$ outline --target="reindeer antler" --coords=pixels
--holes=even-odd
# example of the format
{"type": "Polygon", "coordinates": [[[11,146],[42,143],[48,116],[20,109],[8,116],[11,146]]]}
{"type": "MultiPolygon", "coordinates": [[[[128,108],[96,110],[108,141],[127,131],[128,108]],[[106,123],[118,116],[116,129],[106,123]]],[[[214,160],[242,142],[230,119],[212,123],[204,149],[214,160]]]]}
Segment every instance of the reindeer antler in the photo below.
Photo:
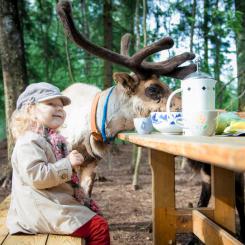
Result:
{"type": "Polygon", "coordinates": [[[166,61],[162,62],[147,62],[143,60],[153,54],[160,51],[171,48],[174,43],[171,37],[166,37],[142,49],[137,52],[131,57],[117,53],[102,47],[100,47],[92,43],[83,36],[76,28],[72,16],[71,3],[68,1],[61,0],[57,5],[57,12],[62,22],[67,35],[70,39],[80,47],[84,49],[88,52],[94,55],[109,61],[128,68],[134,72],[139,78],[144,79],[148,77],[153,74],[167,76],[177,78],[182,78],[192,72],[196,70],[196,65],[194,64],[186,66],[178,67],[186,61],[194,59],[195,55],[190,53],[184,53],[180,55],[174,57],[166,61]]]}

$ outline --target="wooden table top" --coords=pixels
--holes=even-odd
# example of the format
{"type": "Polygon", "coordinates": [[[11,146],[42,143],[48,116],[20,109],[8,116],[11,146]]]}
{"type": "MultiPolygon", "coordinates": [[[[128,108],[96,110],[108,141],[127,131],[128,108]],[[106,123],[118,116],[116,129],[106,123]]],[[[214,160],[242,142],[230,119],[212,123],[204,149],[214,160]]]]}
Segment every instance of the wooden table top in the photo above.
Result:
{"type": "Polygon", "coordinates": [[[159,133],[155,133],[144,135],[140,135],[136,133],[128,132],[123,132],[118,134],[118,138],[141,146],[157,150],[162,151],[175,155],[179,155],[187,157],[196,160],[213,164],[213,165],[238,171],[242,171],[245,172],[245,137],[210,136],[212,137],[204,136],[195,136],[195,137],[179,135],[166,135],[159,133]]]}

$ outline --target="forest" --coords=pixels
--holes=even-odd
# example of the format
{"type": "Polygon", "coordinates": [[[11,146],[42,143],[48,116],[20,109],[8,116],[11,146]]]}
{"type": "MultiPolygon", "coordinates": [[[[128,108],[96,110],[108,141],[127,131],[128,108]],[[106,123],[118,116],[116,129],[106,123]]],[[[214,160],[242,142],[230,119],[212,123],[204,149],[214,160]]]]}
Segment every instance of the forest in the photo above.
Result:
{"type": "MultiPolygon", "coordinates": [[[[122,36],[128,32],[131,36],[131,41],[129,49],[129,57],[141,49],[165,37],[171,37],[174,41],[173,47],[150,56],[146,60],[157,62],[164,61],[188,51],[196,56],[194,60],[186,62],[182,65],[196,64],[199,71],[206,73],[217,81],[215,90],[216,94],[216,108],[228,111],[245,111],[245,0],[109,0],[71,0],[74,23],[83,36],[98,46],[106,48],[120,54],[122,36]]],[[[16,101],[19,95],[29,83],[48,82],[54,84],[62,90],[74,83],[83,83],[92,84],[102,89],[110,88],[114,83],[112,73],[125,71],[131,73],[129,69],[98,58],[77,47],[65,34],[63,26],[58,16],[56,8],[57,0],[0,0],[0,48],[2,73],[0,75],[0,201],[10,193],[11,181],[11,170],[8,165],[13,147],[13,140],[10,133],[9,124],[11,116],[16,106],[16,101]]],[[[95,200],[99,200],[105,216],[109,221],[111,238],[114,244],[141,244],[152,245],[152,236],[149,231],[151,220],[152,178],[146,150],[139,147],[138,153],[142,151],[141,166],[139,177],[140,190],[132,189],[132,171],[130,163],[136,160],[136,148],[128,144],[122,145],[122,147],[115,147],[114,151],[107,159],[103,159],[98,171],[98,179],[93,193],[95,200]]],[[[200,177],[194,178],[192,173],[179,168],[176,172],[176,199],[179,207],[192,207],[197,205],[200,189],[200,177]]],[[[172,90],[179,88],[181,80],[168,77],[160,76],[161,81],[167,83],[172,90]]],[[[181,242],[176,244],[185,244],[185,238],[180,237],[181,242]]]]}
{"type": "MultiPolygon", "coordinates": [[[[154,42],[164,37],[171,36],[176,44],[171,49],[152,55],[151,60],[164,60],[177,54],[185,52],[193,52],[198,58],[199,69],[209,74],[217,81],[216,90],[216,108],[225,109],[229,111],[238,110],[243,112],[245,103],[244,95],[245,85],[244,65],[245,61],[245,44],[244,40],[245,16],[245,10],[244,1],[220,0],[163,1],[139,0],[132,1],[128,0],[98,0],[94,1],[78,0],[72,0],[73,14],[76,24],[85,37],[94,43],[120,53],[120,40],[123,34],[130,33],[132,37],[130,53],[133,53],[146,45],[154,42]]],[[[3,74],[5,69],[17,74],[4,83],[3,78],[1,74],[0,97],[0,139],[6,137],[6,121],[14,108],[16,98],[25,86],[30,83],[45,81],[52,83],[63,89],[75,82],[90,83],[105,89],[113,84],[112,75],[113,71],[124,71],[125,68],[104,61],[85,52],[77,47],[64,35],[64,31],[56,12],[56,1],[28,0],[15,1],[11,0],[7,1],[1,0],[0,19],[1,23],[0,30],[1,41],[0,45],[3,74]],[[8,28],[12,29],[10,33],[6,34],[8,28]],[[11,56],[18,57],[11,61],[11,56]],[[14,40],[19,35],[20,40],[14,40]],[[11,98],[11,102],[6,98],[11,98]]],[[[168,83],[172,89],[178,88],[180,80],[163,77],[164,81],[168,83]]]]}

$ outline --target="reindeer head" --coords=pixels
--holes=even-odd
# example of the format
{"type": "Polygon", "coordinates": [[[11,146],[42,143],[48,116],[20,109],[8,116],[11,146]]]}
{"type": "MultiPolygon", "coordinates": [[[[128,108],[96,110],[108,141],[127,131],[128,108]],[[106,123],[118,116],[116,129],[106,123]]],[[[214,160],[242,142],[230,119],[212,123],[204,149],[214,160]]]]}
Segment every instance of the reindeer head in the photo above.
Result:
{"type": "MultiPolygon", "coordinates": [[[[187,52],[162,62],[150,62],[144,61],[147,57],[159,51],[171,48],[174,43],[171,37],[166,37],[140,50],[130,57],[128,55],[128,50],[130,38],[127,33],[122,39],[121,44],[121,54],[112,51],[94,44],[88,40],[77,30],[73,21],[71,7],[69,1],[60,1],[57,5],[57,12],[63,24],[66,33],[69,38],[80,47],[94,55],[111,62],[128,68],[135,74],[133,76],[123,72],[114,74],[113,76],[115,81],[122,86],[124,92],[130,97],[134,96],[133,102],[135,111],[137,115],[145,116],[149,114],[150,111],[165,111],[166,101],[171,92],[168,86],[159,80],[159,76],[165,76],[182,79],[183,78],[196,70],[196,65],[192,64],[187,66],[179,66],[185,62],[185,61],[194,59],[195,55],[187,52]]],[[[172,105],[172,110],[180,110],[180,100],[177,96],[172,105]]]]}
{"type": "MultiPolygon", "coordinates": [[[[121,88],[121,92],[126,94],[132,101],[134,112],[135,117],[144,117],[149,115],[153,111],[166,111],[166,105],[167,99],[171,92],[170,88],[165,83],[161,82],[157,76],[153,75],[145,80],[139,80],[136,75],[130,75],[124,72],[117,72],[112,75],[114,80],[121,88]]],[[[180,98],[176,96],[173,100],[172,105],[172,111],[181,111],[181,102],[180,98]]]]}

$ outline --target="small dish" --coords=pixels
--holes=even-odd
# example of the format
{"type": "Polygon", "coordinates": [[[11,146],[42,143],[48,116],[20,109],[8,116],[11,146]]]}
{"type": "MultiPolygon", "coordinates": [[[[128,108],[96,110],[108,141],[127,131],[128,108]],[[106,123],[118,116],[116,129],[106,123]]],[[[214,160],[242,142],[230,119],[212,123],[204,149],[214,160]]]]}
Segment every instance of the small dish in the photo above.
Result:
{"type": "Polygon", "coordinates": [[[172,130],[168,130],[171,132],[161,132],[161,134],[168,135],[179,135],[183,134],[183,131],[177,130],[175,131],[177,132],[173,132],[172,130]]]}
{"type": "Polygon", "coordinates": [[[151,115],[151,119],[153,127],[158,131],[164,134],[181,134],[182,132],[182,128],[178,125],[175,122],[176,119],[182,117],[182,113],[180,112],[170,112],[170,114],[169,114],[166,112],[152,112],[151,115]]]}

